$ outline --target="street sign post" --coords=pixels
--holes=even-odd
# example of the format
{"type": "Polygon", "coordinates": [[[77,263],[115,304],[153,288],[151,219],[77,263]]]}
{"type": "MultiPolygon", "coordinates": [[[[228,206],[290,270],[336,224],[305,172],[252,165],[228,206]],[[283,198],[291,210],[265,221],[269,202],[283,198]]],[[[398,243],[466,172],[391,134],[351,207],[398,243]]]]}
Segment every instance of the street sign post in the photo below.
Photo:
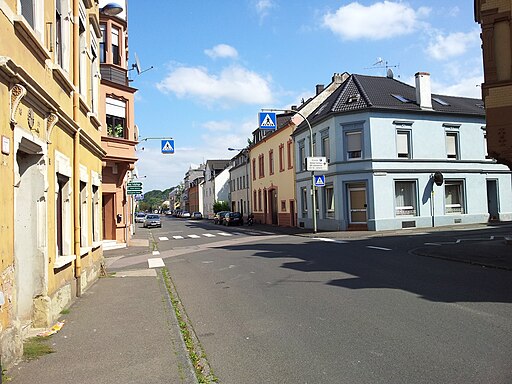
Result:
{"type": "Polygon", "coordinates": [[[173,139],[164,139],[166,140],[161,140],[161,150],[162,154],[174,154],[175,150],[174,141],[173,139]]]}
{"type": "Polygon", "coordinates": [[[327,171],[328,169],[328,165],[327,158],[325,157],[307,157],[306,160],[306,170],[309,171],[327,171]]]}
{"type": "Polygon", "coordinates": [[[323,175],[315,175],[314,178],[315,182],[315,186],[318,187],[324,187],[325,185],[325,176],[323,175]]]}
{"type": "Polygon", "coordinates": [[[276,130],[277,126],[276,113],[272,112],[259,112],[259,128],[262,130],[276,130]]]}

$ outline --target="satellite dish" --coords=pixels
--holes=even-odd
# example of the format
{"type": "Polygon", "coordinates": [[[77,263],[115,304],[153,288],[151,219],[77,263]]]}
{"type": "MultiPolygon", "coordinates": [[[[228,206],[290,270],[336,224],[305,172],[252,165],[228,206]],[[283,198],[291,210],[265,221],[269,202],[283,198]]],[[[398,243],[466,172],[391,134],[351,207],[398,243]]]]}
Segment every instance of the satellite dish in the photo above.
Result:
{"type": "Polygon", "coordinates": [[[136,63],[132,64],[131,70],[136,69],[138,75],[139,75],[154,68],[153,67],[153,66],[143,70],[141,65],[140,60],[137,54],[137,53],[134,54],[135,58],[135,62],[136,63]]]}
{"type": "Polygon", "coordinates": [[[139,74],[140,76],[141,70],[141,66],[139,58],[137,54],[137,53],[134,54],[135,58],[135,63],[134,65],[137,72],[137,74],[139,74]]]}
{"type": "Polygon", "coordinates": [[[386,76],[387,78],[392,79],[394,78],[394,74],[391,68],[388,68],[387,70],[387,74],[386,76]]]}

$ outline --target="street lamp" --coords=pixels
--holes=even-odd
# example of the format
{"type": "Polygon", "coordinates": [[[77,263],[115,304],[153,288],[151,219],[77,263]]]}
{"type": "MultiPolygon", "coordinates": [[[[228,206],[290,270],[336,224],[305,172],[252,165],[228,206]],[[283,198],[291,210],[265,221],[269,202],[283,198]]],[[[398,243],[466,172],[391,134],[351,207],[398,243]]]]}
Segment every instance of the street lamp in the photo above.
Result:
{"type": "MultiPolygon", "coordinates": [[[[306,122],[308,126],[310,134],[310,153],[311,157],[315,157],[314,156],[313,134],[311,125],[308,119],[300,112],[296,110],[288,109],[262,109],[263,112],[278,112],[293,113],[297,114],[303,118],[306,122]]],[[[311,183],[312,190],[311,194],[312,198],[312,206],[313,210],[312,214],[313,222],[313,233],[317,232],[316,208],[316,204],[315,193],[316,195],[315,186],[314,171],[311,171],[312,178],[312,185],[311,183]]]]}
{"type": "Polygon", "coordinates": [[[123,11],[123,9],[121,5],[113,2],[106,4],[101,10],[102,13],[108,16],[115,16],[119,14],[123,11]]]}
{"type": "MultiPolygon", "coordinates": [[[[246,185],[245,183],[246,194],[247,216],[248,219],[249,217],[249,209],[250,211],[249,202],[249,180],[250,180],[248,168],[249,163],[248,148],[234,148],[230,147],[229,146],[228,151],[238,151],[244,155],[245,159],[245,163],[246,167],[245,171],[246,185]]],[[[242,217],[243,215],[243,206],[241,207],[242,211],[242,217]]]]}

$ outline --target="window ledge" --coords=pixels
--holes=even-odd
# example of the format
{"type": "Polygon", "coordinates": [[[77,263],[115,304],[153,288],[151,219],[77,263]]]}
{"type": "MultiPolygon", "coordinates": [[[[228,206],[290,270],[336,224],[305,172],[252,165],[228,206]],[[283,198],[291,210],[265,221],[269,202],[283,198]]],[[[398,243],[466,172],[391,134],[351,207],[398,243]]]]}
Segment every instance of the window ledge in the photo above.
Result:
{"type": "Polygon", "coordinates": [[[74,255],[71,255],[67,256],[58,256],[55,261],[54,265],[54,269],[59,269],[66,265],[72,263],[75,259],[76,261],[76,256],[74,255]]]}
{"type": "Polygon", "coordinates": [[[101,247],[102,243],[101,241],[95,241],[97,242],[93,242],[92,246],[92,250],[99,249],[97,248],[101,247]]]}
{"type": "Polygon", "coordinates": [[[33,52],[37,58],[44,62],[51,59],[51,55],[49,51],[42,45],[40,40],[37,36],[32,28],[28,23],[25,18],[21,15],[17,15],[14,19],[14,26],[15,30],[21,34],[25,39],[27,41],[29,50],[33,52]]]}
{"type": "Polygon", "coordinates": [[[53,74],[57,81],[65,91],[68,95],[73,91],[74,87],[69,78],[69,74],[61,68],[61,66],[57,64],[54,64],[53,69],[53,74]]]}
{"type": "Polygon", "coordinates": [[[92,247],[80,247],[80,256],[82,257],[88,253],[92,250],[92,247]]]}

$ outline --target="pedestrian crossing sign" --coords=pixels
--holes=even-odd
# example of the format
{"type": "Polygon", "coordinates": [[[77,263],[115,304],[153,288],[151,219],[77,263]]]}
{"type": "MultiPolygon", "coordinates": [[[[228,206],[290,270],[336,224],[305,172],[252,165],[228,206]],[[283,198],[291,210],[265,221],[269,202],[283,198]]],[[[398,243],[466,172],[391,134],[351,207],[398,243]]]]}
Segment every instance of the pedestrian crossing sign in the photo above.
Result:
{"type": "Polygon", "coordinates": [[[263,130],[276,130],[277,128],[276,117],[276,113],[268,112],[260,112],[259,115],[259,128],[263,130]]]}
{"type": "Polygon", "coordinates": [[[321,187],[325,186],[325,176],[323,175],[316,176],[315,174],[314,178],[315,178],[314,182],[316,187],[321,187]]]}
{"type": "Polygon", "coordinates": [[[174,152],[174,140],[172,139],[161,140],[161,152],[164,154],[173,154],[174,152]]]}

